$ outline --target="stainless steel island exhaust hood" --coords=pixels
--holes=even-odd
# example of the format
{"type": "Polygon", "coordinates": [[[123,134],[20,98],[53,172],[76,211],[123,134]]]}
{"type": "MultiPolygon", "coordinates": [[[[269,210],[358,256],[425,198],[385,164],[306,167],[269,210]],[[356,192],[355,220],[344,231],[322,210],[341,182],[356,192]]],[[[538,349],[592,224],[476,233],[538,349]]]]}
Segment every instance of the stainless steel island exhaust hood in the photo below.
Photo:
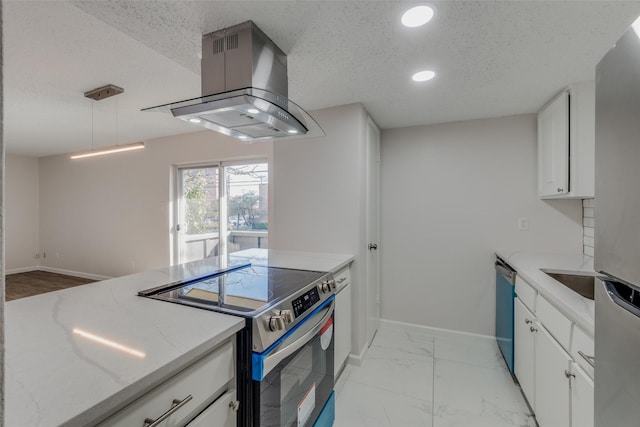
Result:
{"type": "Polygon", "coordinates": [[[292,101],[288,100],[287,57],[251,20],[203,36],[201,68],[202,97],[145,109],[141,111],[170,111],[175,117],[248,142],[272,141],[277,139],[324,136],[322,129],[309,114],[292,101]]]}

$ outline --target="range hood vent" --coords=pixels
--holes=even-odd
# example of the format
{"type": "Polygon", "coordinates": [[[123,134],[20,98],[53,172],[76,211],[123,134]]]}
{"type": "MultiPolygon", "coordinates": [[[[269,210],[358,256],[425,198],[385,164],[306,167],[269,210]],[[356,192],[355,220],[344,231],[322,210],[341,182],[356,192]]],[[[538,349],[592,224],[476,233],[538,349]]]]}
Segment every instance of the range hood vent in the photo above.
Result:
{"type": "Polygon", "coordinates": [[[178,118],[239,139],[249,143],[294,138],[324,136],[322,129],[309,114],[296,104],[288,99],[287,56],[251,20],[241,24],[211,33],[203,36],[201,70],[202,96],[184,101],[148,108],[142,111],[168,111],[178,118]]]}

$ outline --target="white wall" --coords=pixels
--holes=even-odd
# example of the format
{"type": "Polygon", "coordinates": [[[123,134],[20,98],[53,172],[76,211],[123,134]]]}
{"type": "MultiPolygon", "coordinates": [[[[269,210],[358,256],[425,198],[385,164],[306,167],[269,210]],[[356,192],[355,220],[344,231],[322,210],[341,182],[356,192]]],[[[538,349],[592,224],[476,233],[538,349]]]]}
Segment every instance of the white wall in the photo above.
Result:
{"type": "Polygon", "coordinates": [[[325,132],[326,137],[301,140],[277,142],[274,146],[274,199],[273,222],[269,235],[271,248],[319,252],[354,254],[355,258],[352,268],[352,351],[359,353],[365,343],[366,333],[365,263],[362,252],[366,230],[364,212],[365,187],[364,176],[366,113],[359,103],[345,106],[313,111],[313,115],[325,132]]]}
{"type": "Polygon", "coordinates": [[[172,169],[175,164],[194,163],[243,158],[265,158],[272,163],[272,143],[249,145],[210,131],[192,133],[146,141],[146,148],[139,151],[79,160],[70,160],[67,155],[40,158],[40,248],[48,254],[40,264],[50,268],[101,276],[118,276],[165,266],[170,263],[172,196],[172,169]]]}
{"type": "Polygon", "coordinates": [[[7,274],[33,269],[38,265],[38,261],[35,257],[39,252],[39,205],[38,158],[7,154],[5,161],[5,256],[7,274]]]}
{"type": "Polygon", "coordinates": [[[494,253],[496,249],[575,253],[582,252],[581,200],[541,201],[536,196],[536,115],[522,115],[508,117],[383,131],[381,136],[382,312],[382,318],[429,326],[492,335],[494,330],[495,292],[494,253]],[[529,231],[518,231],[518,217],[528,217],[529,231]]]}

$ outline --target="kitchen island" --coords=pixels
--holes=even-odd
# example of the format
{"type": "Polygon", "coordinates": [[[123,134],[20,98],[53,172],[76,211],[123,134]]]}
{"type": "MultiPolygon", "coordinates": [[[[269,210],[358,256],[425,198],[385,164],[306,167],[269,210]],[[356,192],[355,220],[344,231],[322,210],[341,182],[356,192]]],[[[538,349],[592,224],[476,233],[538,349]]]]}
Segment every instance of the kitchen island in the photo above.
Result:
{"type": "Polygon", "coordinates": [[[107,418],[190,365],[230,338],[245,325],[242,318],[142,298],[136,295],[141,290],[196,279],[251,262],[282,267],[318,269],[334,271],[351,261],[353,257],[302,253],[258,250],[231,256],[221,262],[213,258],[132,275],[6,303],[6,426],[22,426],[93,425],[107,418]],[[310,260],[319,255],[316,265],[310,260]]]}

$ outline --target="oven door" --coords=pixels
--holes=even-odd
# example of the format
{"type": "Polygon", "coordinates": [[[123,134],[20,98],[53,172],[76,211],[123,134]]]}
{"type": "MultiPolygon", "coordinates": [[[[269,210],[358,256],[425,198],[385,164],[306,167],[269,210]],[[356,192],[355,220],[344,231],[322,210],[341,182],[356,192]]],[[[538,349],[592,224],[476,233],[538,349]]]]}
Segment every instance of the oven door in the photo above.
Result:
{"type": "Polygon", "coordinates": [[[331,426],[334,418],[334,402],[333,397],[334,379],[333,375],[334,369],[333,315],[335,302],[333,296],[309,315],[306,320],[263,353],[253,353],[254,427],[292,427],[331,426]]]}

